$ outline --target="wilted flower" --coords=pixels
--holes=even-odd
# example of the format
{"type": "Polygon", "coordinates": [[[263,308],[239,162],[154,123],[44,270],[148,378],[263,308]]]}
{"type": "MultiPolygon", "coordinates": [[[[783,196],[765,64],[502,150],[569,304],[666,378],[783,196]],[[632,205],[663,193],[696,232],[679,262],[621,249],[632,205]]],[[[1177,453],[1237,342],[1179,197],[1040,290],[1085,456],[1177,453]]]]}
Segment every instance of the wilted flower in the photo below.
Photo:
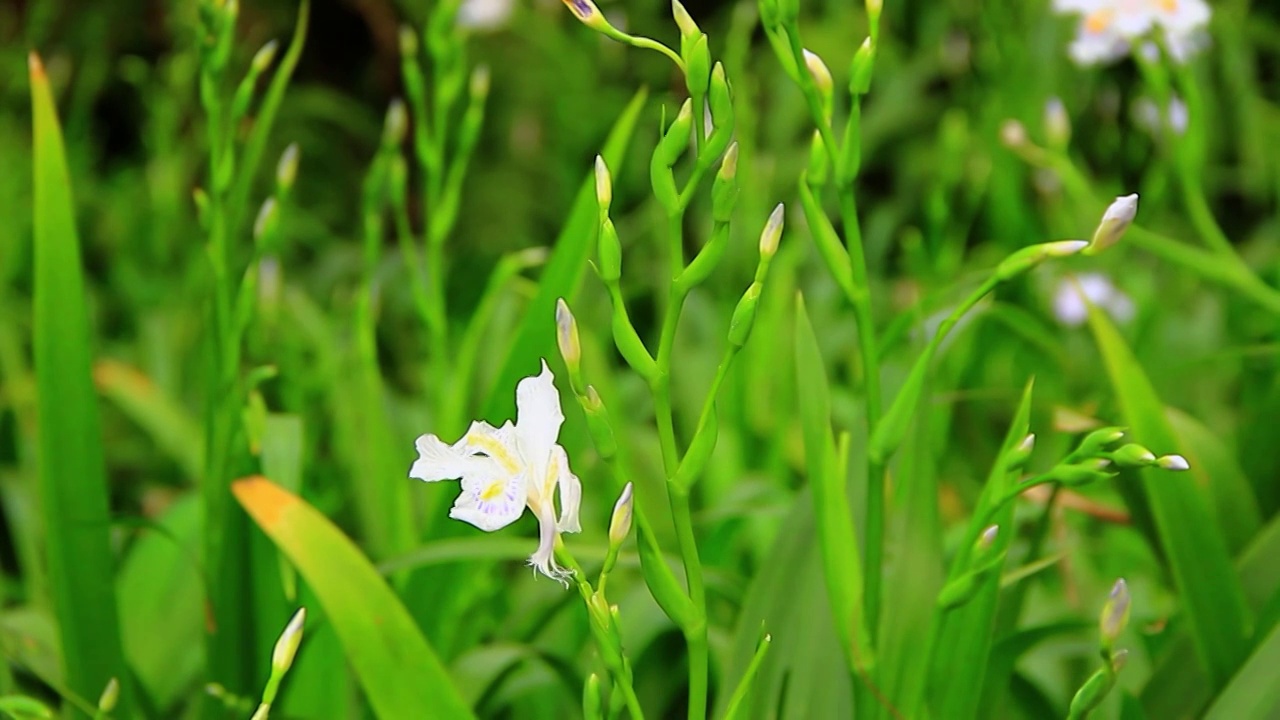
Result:
{"type": "Polygon", "coordinates": [[[1083,324],[1088,316],[1087,305],[1092,304],[1104,310],[1118,321],[1125,322],[1132,318],[1135,312],[1134,303],[1128,296],[1114,286],[1107,276],[1097,273],[1085,273],[1077,275],[1064,277],[1058,283],[1053,302],[1054,314],[1061,324],[1071,327],[1077,327],[1083,324]]]}
{"type": "Polygon", "coordinates": [[[1082,66],[1112,62],[1130,53],[1135,42],[1153,31],[1162,31],[1170,54],[1176,61],[1183,62],[1204,44],[1204,28],[1210,17],[1209,6],[1202,0],[1054,0],[1054,9],[1060,13],[1081,15],[1081,19],[1076,38],[1072,41],[1069,51],[1073,60],[1082,66]]]}
{"type": "Polygon", "coordinates": [[[415,443],[419,454],[408,475],[429,482],[460,478],[462,490],[449,515],[489,532],[507,526],[520,517],[527,506],[538,519],[541,539],[537,550],[529,559],[531,565],[547,576],[563,582],[568,572],[557,566],[554,559],[555,542],[560,532],[579,532],[580,481],[570,470],[566,453],[556,441],[564,418],[553,376],[544,359],[540,375],[523,378],[517,386],[517,417],[514,425],[509,421],[499,428],[477,420],[457,443],[448,446],[432,433],[420,436],[415,443]],[[558,487],[560,514],[557,522],[553,497],[558,487]]]}

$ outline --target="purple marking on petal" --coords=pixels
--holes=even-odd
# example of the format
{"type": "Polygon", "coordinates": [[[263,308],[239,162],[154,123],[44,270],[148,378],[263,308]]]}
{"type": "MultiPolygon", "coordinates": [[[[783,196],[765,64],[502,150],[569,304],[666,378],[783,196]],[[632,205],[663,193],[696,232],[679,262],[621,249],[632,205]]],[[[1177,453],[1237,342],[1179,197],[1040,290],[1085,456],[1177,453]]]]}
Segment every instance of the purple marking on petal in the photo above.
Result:
{"type": "Polygon", "coordinates": [[[594,13],[595,9],[593,5],[586,0],[567,0],[571,9],[580,19],[584,20],[588,18],[594,13]]]}

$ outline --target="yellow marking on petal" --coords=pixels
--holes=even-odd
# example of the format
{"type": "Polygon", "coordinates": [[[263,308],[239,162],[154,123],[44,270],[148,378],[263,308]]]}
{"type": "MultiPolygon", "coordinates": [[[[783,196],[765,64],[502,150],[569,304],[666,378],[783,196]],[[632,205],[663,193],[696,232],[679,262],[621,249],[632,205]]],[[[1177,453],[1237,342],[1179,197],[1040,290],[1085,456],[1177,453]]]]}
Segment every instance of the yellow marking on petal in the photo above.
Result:
{"type": "Polygon", "coordinates": [[[1104,31],[1111,25],[1115,15],[1115,10],[1110,8],[1104,8],[1088,15],[1085,19],[1085,29],[1091,33],[1099,33],[1104,31]]]}
{"type": "Polygon", "coordinates": [[[1178,8],[1178,0],[1158,0],[1159,7],[1163,10],[1170,13],[1175,13],[1178,8]]]}
{"type": "Polygon", "coordinates": [[[484,490],[480,495],[481,499],[486,501],[491,500],[501,495],[505,488],[505,480],[499,480],[495,481],[488,486],[484,490]]]}
{"type": "Polygon", "coordinates": [[[475,433],[467,435],[467,443],[477,447],[500,464],[508,474],[516,474],[519,469],[519,464],[511,453],[508,447],[492,436],[475,433]]]}

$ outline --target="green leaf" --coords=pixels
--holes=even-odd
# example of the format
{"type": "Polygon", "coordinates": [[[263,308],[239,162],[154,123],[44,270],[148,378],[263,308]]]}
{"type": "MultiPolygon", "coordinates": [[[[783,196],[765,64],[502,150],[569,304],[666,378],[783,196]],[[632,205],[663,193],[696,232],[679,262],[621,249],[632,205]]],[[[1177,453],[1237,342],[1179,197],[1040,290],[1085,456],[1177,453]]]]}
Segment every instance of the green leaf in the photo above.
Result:
{"type": "Polygon", "coordinates": [[[1252,486],[1237,462],[1233,452],[1205,425],[1185,413],[1173,408],[1166,408],[1166,418],[1181,443],[1175,451],[1186,457],[1190,465],[1189,473],[1212,503],[1214,514],[1227,542],[1229,551],[1233,555],[1243,549],[1259,530],[1262,524],[1261,515],[1252,486]]]}
{"type": "MultiPolygon", "coordinates": [[[[33,53],[29,57],[34,129],[34,214],[35,257],[34,342],[38,397],[39,472],[50,589],[60,633],[68,689],[81,696],[96,698],[111,678],[127,678],[121,645],[112,571],[114,559],[109,540],[110,521],[101,425],[91,374],[91,338],[70,178],[54,100],[39,57],[33,53]]],[[[121,716],[129,716],[128,683],[122,683],[121,716]]]]}
{"type": "Polygon", "coordinates": [[[1277,625],[1266,637],[1226,686],[1204,716],[1206,720],[1263,720],[1280,716],[1280,684],[1275,681],[1275,670],[1280,664],[1280,625],[1277,625]]]}
{"type": "Polygon", "coordinates": [[[383,718],[423,717],[424,713],[446,718],[474,717],[457,691],[450,676],[399,600],[361,551],[327,519],[306,502],[262,477],[251,477],[233,483],[233,493],[248,513],[294,564],[316,594],[345,649],[348,660],[377,715],[383,718]]]}
{"type": "MultiPolygon", "coordinates": [[[[1148,469],[1141,471],[1142,486],[1154,520],[1158,542],[1175,581],[1201,664],[1205,667],[1214,687],[1222,687],[1247,654],[1250,619],[1240,583],[1232,565],[1224,538],[1210,511],[1208,499],[1196,486],[1193,475],[1148,469]]],[[[1104,312],[1089,306],[1089,323],[1133,439],[1158,453],[1180,452],[1181,444],[1165,416],[1164,407],[1142,368],[1104,312]]]]}
{"type": "MultiPolygon", "coordinates": [[[[983,579],[972,598],[965,605],[950,611],[938,610],[940,617],[935,623],[937,633],[931,665],[932,710],[935,718],[978,718],[983,683],[992,655],[1000,577],[1000,572],[993,572],[983,579]]],[[[1018,480],[1019,470],[1007,470],[1006,458],[1018,448],[1028,433],[1033,381],[1028,381],[1018,408],[974,510],[958,558],[968,557],[964,549],[972,547],[987,525],[998,524],[1001,529],[988,553],[1005,554],[1012,539],[1013,504],[1000,509],[992,519],[983,519],[1018,480]]],[[[956,580],[971,569],[953,561],[948,576],[948,582],[956,580]]]]}
{"type": "Polygon", "coordinates": [[[146,376],[133,367],[111,360],[101,360],[94,364],[93,377],[99,391],[118,406],[122,412],[139,425],[158,446],[179,465],[188,481],[194,481],[200,477],[203,460],[203,437],[200,427],[187,411],[164,393],[146,376]]]}
{"type": "MultiPolygon", "coordinates": [[[[555,327],[554,314],[556,301],[562,297],[571,303],[577,292],[595,241],[597,217],[593,170],[585,180],[576,198],[568,220],[556,240],[553,253],[541,275],[537,293],[528,306],[485,404],[483,416],[489,418],[508,418],[514,415],[514,395],[511,391],[520,379],[536,369],[538,358],[553,356],[555,345],[555,327]]],[[[613,127],[601,153],[607,165],[617,174],[622,166],[626,149],[629,144],[647,97],[647,90],[641,90],[634,96],[613,127]]]]}
{"type": "Polygon", "coordinates": [[[859,552],[845,476],[837,459],[831,435],[829,389],[817,339],[807,313],[802,296],[797,295],[795,343],[797,388],[804,440],[805,454],[828,593],[839,640],[852,673],[869,659],[869,645],[862,611],[863,581],[859,552]]]}

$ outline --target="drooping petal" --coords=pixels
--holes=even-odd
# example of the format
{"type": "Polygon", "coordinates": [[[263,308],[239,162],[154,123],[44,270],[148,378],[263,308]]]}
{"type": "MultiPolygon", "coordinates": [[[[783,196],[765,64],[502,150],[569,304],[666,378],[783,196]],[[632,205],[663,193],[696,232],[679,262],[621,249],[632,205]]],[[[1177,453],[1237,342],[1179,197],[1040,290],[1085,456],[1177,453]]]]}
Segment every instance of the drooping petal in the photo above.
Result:
{"type": "Polygon", "coordinates": [[[460,443],[451,446],[446,444],[433,434],[425,434],[417,438],[415,445],[420,457],[412,464],[408,476],[429,482],[461,478],[474,473],[483,473],[491,461],[486,458],[476,457],[460,443]]]}
{"type": "Polygon", "coordinates": [[[553,477],[558,488],[561,512],[557,527],[560,532],[580,532],[579,511],[581,499],[581,484],[579,479],[570,469],[566,452],[558,443],[553,449],[549,475],[553,477]]]}
{"type": "Polygon", "coordinates": [[[567,586],[566,578],[569,572],[559,567],[556,563],[554,557],[555,542],[558,536],[553,507],[548,503],[540,503],[529,506],[535,513],[539,521],[540,537],[539,546],[529,560],[529,564],[543,574],[567,586]]]}
{"type": "Polygon", "coordinates": [[[554,376],[543,359],[541,374],[522,379],[517,386],[517,417],[515,432],[520,452],[535,482],[544,475],[564,417],[561,410],[559,394],[554,385],[554,376]]]}
{"type": "Polygon", "coordinates": [[[450,517],[465,521],[486,532],[490,532],[509,525],[521,516],[525,508],[527,491],[524,477],[520,475],[504,475],[500,474],[483,481],[473,477],[464,478],[461,493],[450,512],[450,517]]]}

